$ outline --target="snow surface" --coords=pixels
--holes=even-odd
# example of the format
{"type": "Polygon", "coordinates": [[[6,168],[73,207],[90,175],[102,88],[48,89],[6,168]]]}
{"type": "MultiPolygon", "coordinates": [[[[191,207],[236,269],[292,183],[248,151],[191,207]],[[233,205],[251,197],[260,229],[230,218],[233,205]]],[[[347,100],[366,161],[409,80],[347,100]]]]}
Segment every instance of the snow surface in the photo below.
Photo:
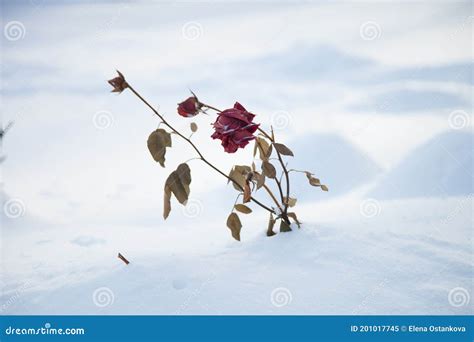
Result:
{"type": "MultiPolygon", "coordinates": [[[[2,313],[7,314],[471,314],[473,309],[468,305],[454,306],[450,303],[450,290],[462,288],[472,294],[472,197],[454,197],[447,199],[415,199],[377,202],[375,206],[354,194],[343,198],[300,206],[299,215],[305,223],[301,229],[268,238],[264,236],[266,222],[243,218],[242,243],[232,241],[223,222],[214,222],[196,227],[192,218],[179,227],[160,224],[155,227],[57,227],[54,231],[37,229],[12,234],[5,229],[4,233],[2,313]],[[116,257],[119,251],[132,262],[127,266],[116,257]]],[[[226,213],[217,214],[222,221],[226,213]]]]}

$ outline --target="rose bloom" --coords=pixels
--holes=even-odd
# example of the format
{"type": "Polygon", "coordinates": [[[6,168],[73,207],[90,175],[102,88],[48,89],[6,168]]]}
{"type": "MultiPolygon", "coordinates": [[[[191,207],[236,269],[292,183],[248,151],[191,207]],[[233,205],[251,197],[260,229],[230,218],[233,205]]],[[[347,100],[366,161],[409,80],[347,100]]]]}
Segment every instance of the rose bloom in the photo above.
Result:
{"type": "Polygon", "coordinates": [[[201,105],[198,100],[195,96],[191,96],[193,97],[190,97],[184,101],[178,104],[178,109],[177,107],[178,114],[184,117],[192,117],[198,114],[201,107],[201,105]]]}
{"type": "Polygon", "coordinates": [[[215,132],[210,136],[214,139],[221,139],[225,152],[232,153],[236,152],[238,148],[244,148],[251,140],[255,139],[254,133],[260,125],[252,122],[255,115],[247,111],[240,103],[236,102],[233,108],[225,110],[219,113],[217,119],[213,125],[215,132]]]}

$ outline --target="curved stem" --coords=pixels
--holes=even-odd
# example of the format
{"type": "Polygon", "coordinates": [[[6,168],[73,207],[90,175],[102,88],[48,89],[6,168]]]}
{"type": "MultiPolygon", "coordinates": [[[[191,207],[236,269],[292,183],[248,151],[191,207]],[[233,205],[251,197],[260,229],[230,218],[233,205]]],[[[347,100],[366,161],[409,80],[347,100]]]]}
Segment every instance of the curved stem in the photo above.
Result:
{"type": "MultiPolygon", "coordinates": [[[[232,181],[241,191],[245,190],[240,186],[240,184],[220,170],[208,161],[203,155],[193,142],[188,138],[182,134],[165,120],[165,118],[151,105],[146,101],[128,82],[127,84],[129,89],[147,106],[158,116],[164,125],[165,125],[189,144],[190,144],[199,156],[200,159],[214,170],[219,173],[230,181],[232,181]]],[[[275,214],[274,210],[273,210],[252,197],[251,196],[251,200],[261,207],[270,212],[275,214]]]]}
{"type": "Polygon", "coordinates": [[[263,184],[264,189],[266,190],[269,195],[273,200],[281,212],[283,212],[284,211],[280,204],[269,187],[265,184],[263,184]]]}

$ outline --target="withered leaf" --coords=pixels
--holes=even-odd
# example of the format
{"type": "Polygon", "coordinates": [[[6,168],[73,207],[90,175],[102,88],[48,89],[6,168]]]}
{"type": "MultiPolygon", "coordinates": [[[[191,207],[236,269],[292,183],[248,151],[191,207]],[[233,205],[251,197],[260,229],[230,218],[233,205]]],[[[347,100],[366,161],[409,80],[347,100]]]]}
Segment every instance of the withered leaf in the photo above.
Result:
{"type": "Polygon", "coordinates": [[[256,180],[256,184],[257,190],[261,188],[264,185],[265,181],[265,177],[264,175],[257,172],[254,172],[254,177],[256,180]]]}
{"type": "Polygon", "coordinates": [[[237,204],[233,207],[238,211],[242,213],[247,214],[248,214],[252,212],[252,209],[247,206],[243,204],[237,204]]]}
{"type": "Polygon", "coordinates": [[[261,137],[257,137],[255,143],[259,152],[260,159],[263,161],[268,159],[270,157],[272,150],[271,146],[265,139],[261,137]]]}
{"type": "Polygon", "coordinates": [[[328,187],[325,185],[321,185],[321,189],[324,191],[328,191],[328,187]]]}
{"type": "Polygon", "coordinates": [[[278,152],[283,155],[290,156],[294,156],[293,152],[285,145],[280,143],[273,143],[273,145],[278,152]]]}
{"type": "Polygon", "coordinates": [[[251,201],[251,191],[249,183],[247,180],[244,186],[243,203],[246,203],[251,201]]]}
{"type": "Polygon", "coordinates": [[[167,188],[171,191],[176,198],[181,204],[185,204],[188,199],[190,192],[191,175],[189,166],[185,163],[183,163],[178,166],[176,170],[171,173],[168,177],[165,183],[165,193],[167,188]]]}
{"type": "Polygon", "coordinates": [[[280,227],[280,232],[287,232],[292,231],[292,228],[291,230],[290,225],[283,220],[281,220],[280,227]]]}
{"type": "Polygon", "coordinates": [[[171,135],[166,130],[162,129],[158,129],[151,133],[147,141],[147,145],[150,152],[154,160],[159,163],[163,167],[165,167],[165,159],[166,147],[171,147],[172,143],[171,142],[171,135]]]}
{"type": "Polygon", "coordinates": [[[164,191],[164,201],[163,216],[165,220],[167,219],[170,213],[171,209],[171,189],[167,186],[165,184],[164,191]]]}
{"type": "MultiPolygon", "coordinates": [[[[248,173],[251,172],[251,168],[249,166],[243,165],[235,165],[229,174],[229,177],[235,180],[241,187],[240,189],[233,181],[232,183],[233,187],[238,191],[242,191],[243,190],[246,183],[246,178],[248,173]]],[[[229,179],[228,183],[231,182],[229,179]]]]}
{"type": "Polygon", "coordinates": [[[273,231],[274,223],[275,225],[275,220],[272,213],[270,213],[270,217],[269,219],[267,231],[266,235],[270,237],[275,235],[277,234],[273,231]]]}
{"type": "Polygon", "coordinates": [[[197,131],[198,129],[198,127],[196,123],[195,122],[191,122],[190,127],[190,128],[193,133],[197,131]]]}
{"type": "Polygon", "coordinates": [[[285,197],[284,198],[284,202],[290,207],[294,207],[296,204],[297,200],[296,198],[288,197],[289,198],[285,197]]]}
{"type": "Polygon", "coordinates": [[[301,225],[301,223],[298,219],[296,215],[296,213],[292,212],[288,213],[287,212],[287,216],[293,219],[297,225],[298,227],[299,229],[301,225]]]}
{"type": "Polygon", "coordinates": [[[317,178],[313,177],[313,174],[307,171],[305,171],[306,176],[308,179],[310,185],[318,187],[321,186],[320,180],[317,178]]]}
{"type": "Polygon", "coordinates": [[[262,168],[263,174],[267,177],[271,178],[275,178],[276,176],[276,170],[274,166],[269,162],[267,161],[263,161],[262,164],[262,168]]]}
{"type": "Polygon", "coordinates": [[[236,213],[232,212],[228,217],[227,222],[227,226],[231,231],[232,237],[238,241],[240,241],[240,233],[242,225],[238,216],[236,213]]]}

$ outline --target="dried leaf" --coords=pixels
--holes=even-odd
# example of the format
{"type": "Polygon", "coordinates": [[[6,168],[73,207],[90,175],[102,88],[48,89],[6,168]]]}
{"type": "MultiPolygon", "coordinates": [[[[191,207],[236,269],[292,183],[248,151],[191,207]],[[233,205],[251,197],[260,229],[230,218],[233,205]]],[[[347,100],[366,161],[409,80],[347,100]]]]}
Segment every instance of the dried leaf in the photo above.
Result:
{"type": "Polygon", "coordinates": [[[328,191],[328,187],[325,185],[321,185],[321,189],[324,191],[328,191]]]}
{"type": "Polygon", "coordinates": [[[301,223],[298,219],[295,213],[293,212],[289,212],[291,213],[287,213],[287,216],[293,219],[297,225],[298,227],[299,229],[301,225],[301,223]]]}
{"type": "MultiPolygon", "coordinates": [[[[251,168],[249,166],[243,165],[235,165],[229,174],[229,177],[235,180],[241,187],[240,189],[236,184],[232,182],[234,188],[238,191],[242,191],[243,190],[246,183],[248,173],[251,172],[251,168]]],[[[230,181],[229,179],[228,184],[230,181]]]]}
{"type": "Polygon", "coordinates": [[[170,213],[171,209],[171,189],[167,186],[165,184],[164,193],[164,201],[163,216],[165,220],[166,220],[170,213]]]}
{"type": "Polygon", "coordinates": [[[198,129],[198,127],[196,123],[195,122],[191,122],[190,127],[190,128],[193,133],[197,131],[198,129]]]}
{"type": "Polygon", "coordinates": [[[291,230],[290,225],[283,220],[281,220],[280,227],[280,232],[287,232],[292,231],[292,228],[291,230]]]}
{"type": "Polygon", "coordinates": [[[308,178],[310,186],[311,185],[317,187],[321,186],[320,180],[317,178],[313,177],[313,174],[307,171],[305,171],[306,177],[308,178]]]}
{"type": "Polygon", "coordinates": [[[270,215],[267,231],[267,236],[273,236],[277,234],[273,231],[273,229],[274,225],[276,221],[273,217],[273,215],[271,212],[270,215]]]}
{"type": "Polygon", "coordinates": [[[242,225],[238,216],[236,213],[232,212],[229,216],[227,220],[227,226],[231,231],[232,237],[238,241],[240,241],[240,233],[242,225]]]}
{"type": "Polygon", "coordinates": [[[247,214],[248,214],[252,212],[252,209],[247,206],[243,204],[237,204],[233,207],[238,211],[242,213],[247,214]]]}
{"type": "Polygon", "coordinates": [[[288,197],[289,198],[285,197],[284,198],[284,202],[290,207],[294,207],[296,204],[297,200],[296,198],[288,197]]]}
{"type": "Polygon", "coordinates": [[[263,161],[262,164],[262,170],[264,175],[270,178],[275,178],[276,176],[276,170],[274,166],[269,162],[267,161],[263,161]]]}
{"type": "Polygon", "coordinates": [[[244,186],[243,203],[246,203],[251,201],[251,191],[249,183],[249,181],[247,181],[244,186]]]}
{"type": "Polygon", "coordinates": [[[190,193],[190,188],[189,186],[191,182],[191,175],[189,166],[185,163],[183,163],[178,166],[176,170],[171,173],[168,177],[165,183],[165,193],[167,186],[174,195],[178,201],[182,204],[186,204],[190,193]]]}
{"type": "Polygon", "coordinates": [[[273,143],[273,145],[278,152],[283,155],[290,156],[294,156],[293,152],[289,149],[286,145],[278,143],[273,143]]]}
{"type": "Polygon", "coordinates": [[[259,151],[259,155],[261,160],[263,161],[266,160],[270,157],[272,150],[271,146],[265,139],[261,137],[257,137],[256,140],[256,145],[259,151]]]}
{"type": "Polygon", "coordinates": [[[265,181],[265,177],[264,175],[257,172],[254,172],[254,177],[256,180],[256,184],[257,190],[261,188],[264,185],[265,181]]]}
{"type": "Polygon", "coordinates": [[[158,129],[151,133],[147,141],[147,145],[150,152],[154,160],[159,163],[162,167],[165,167],[165,159],[166,147],[171,147],[171,135],[163,129],[158,129]]]}

